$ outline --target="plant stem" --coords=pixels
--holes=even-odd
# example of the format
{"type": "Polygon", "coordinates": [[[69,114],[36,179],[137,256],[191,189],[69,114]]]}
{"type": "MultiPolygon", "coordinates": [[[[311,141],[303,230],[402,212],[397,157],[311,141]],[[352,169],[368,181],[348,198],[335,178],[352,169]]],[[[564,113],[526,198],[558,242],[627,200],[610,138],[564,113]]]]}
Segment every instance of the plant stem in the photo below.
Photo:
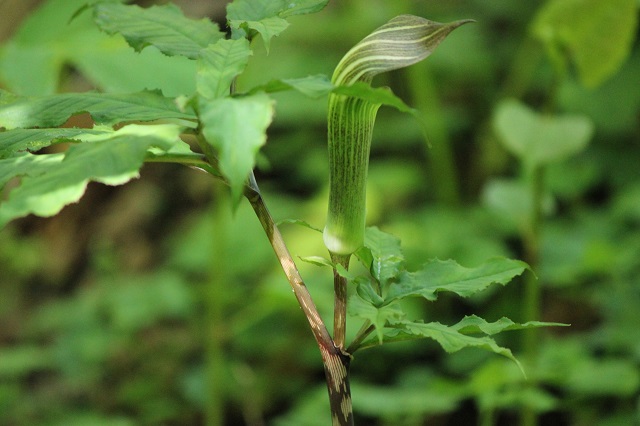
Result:
{"type": "MultiPolygon", "coordinates": [[[[544,171],[543,167],[537,165],[530,173],[532,205],[530,224],[528,231],[524,237],[525,259],[532,269],[536,270],[539,263],[539,250],[543,211],[544,171]]],[[[524,321],[540,320],[541,315],[541,291],[538,279],[532,274],[527,274],[525,280],[524,311],[524,321]]],[[[524,331],[524,340],[523,347],[526,359],[534,366],[540,344],[538,330],[534,328],[524,331]]],[[[521,413],[521,426],[536,426],[538,417],[531,407],[524,406],[521,413]]],[[[535,374],[529,380],[528,386],[533,387],[537,386],[535,374]]]]}
{"type": "MultiPolygon", "coordinates": [[[[334,285],[334,332],[333,339],[336,346],[342,350],[344,349],[346,336],[346,322],[347,300],[347,279],[339,274],[336,268],[333,269],[334,285]]],[[[339,255],[331,253],[331,261],[336,265],[340,265],[348,270],[351,255],[339,255]]]]}
{"type": "Polygon", "coordinates": [[[358,349],[366,337],[375,330],[374,324],[373,326],[368,319],[361,327],[347,349],[347,353],[352,354],[358,349]]]}
{"type": "Polygon", "coordinates": [[[295,296],[307,319],[319,347],[323,362],[329,395],[333,426],[353,426],[353,417],[348,372],[351,357],[333,342],[331,337],[291,256],[286,246],[283,238],[268,210],[252,174],[245,190],[245,195],[255,212],[290,284],[295,296]]]}
{"type": "Polygon", "coordinates": [[[227,195],[217,183],[214,187],[215,202],[212,210],[213,234],[212,238],[215,241],[211,255],[209,278],[205,291],[206,317],[205,327],[206,356],[207,397],[206,412],[206,426],[222,426],[224,422],[224,397],[225,381],[220,379],[224,376],[224,362],[225,316],[224,312],[226,288],[228,283],[228,269],[224,260],[224,255],[228,252],[227,248],[230,206],[227,195]]]}

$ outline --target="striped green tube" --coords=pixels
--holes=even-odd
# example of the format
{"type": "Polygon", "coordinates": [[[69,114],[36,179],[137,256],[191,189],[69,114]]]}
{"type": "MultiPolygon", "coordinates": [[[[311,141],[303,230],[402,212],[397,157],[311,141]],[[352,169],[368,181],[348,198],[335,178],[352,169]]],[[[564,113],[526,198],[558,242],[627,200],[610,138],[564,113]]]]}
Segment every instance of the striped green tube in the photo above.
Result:
{"type": "MultiPolygon", "coordinates": [[[[360,98],[332,93],[329,97],[328,124],[328,138],[330,169],[330,191],[327,221],[323,236],[325,245],[332,254],[349,255],[363,245],[365,224],[366,183],[372,132],[377,111],[381,104],[371,102],[360,98]]],[[[392,19],[359,42],[344,56],[335,69],[332,79],[334,86],[351,85],[357,82],[370,83],[373,77],[380,73],[409,66],[425,59],[452,30],[471,20],[464,20],[443,24],[412,15],[401,15],[392,19]]]]}

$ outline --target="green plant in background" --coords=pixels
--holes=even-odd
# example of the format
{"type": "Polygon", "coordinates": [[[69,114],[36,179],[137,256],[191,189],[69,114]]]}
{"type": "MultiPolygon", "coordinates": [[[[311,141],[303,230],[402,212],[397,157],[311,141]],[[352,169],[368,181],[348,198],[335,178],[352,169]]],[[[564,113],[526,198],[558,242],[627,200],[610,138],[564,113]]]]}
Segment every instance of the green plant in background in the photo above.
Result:
{"type": "MultiPolygon", "coordinates": [[[[210,21],[188,19],[173,4],[145,9],[113,2],[96,2],[76,14],[76,26],[86,26],[86,13],[92,13],[94,23],[107,34],[121,34],[134,49],[144,52],[150,46],[180,64],[174,68],[194,71],[193,83],[171,89],[178,97],[155,91],[132,93],[71,93],[21,97],[3,90],[0,94],[0,167],[1,185],[18,178],[0,206],[0,225],[29,214],[48,217],[80,199],[90,181],[119,186],[136,177],[145,162],[177,163],[203,170],[230,187],[230,208],[237,209],[243,196],[248,200],[261,224],[316,338],[325,368],[333,425],[353,424],[348,368],[356,350],[396,341],[429,338],[438,342],[449,353],[468,347],[478,347],[515,360],[510,350],[499,345],[491,336],[506,330],[527,329],[559,324],[530,321],[519,325],[504,317],[492,323],[472,314],[451,326],[414,319],[403,308],[405,301],[418,298],[434,302],[442,291],[468,298],[495,283],[504,285],[527,269],[526,263],[496,257],[470,269],[451,261],[431,260],[414,271],[407,266],[398,239],[373,227],[365,231],[365,189],[372,127],[379,106],[386,105],[417,115],[387,89],[375,89],[370,86],[373,75],[410,65],[425,58],[454,29],[468,21],[440,24],[410,15],[394,18],[357,44],[338,65],[331,81],[322,76],[275,80],[246,90],[236,83],[252,56],[251,40],[260,37],[268,51],[271,39],[286,29],[291,16],[317,12],[325,7],[327,0],[284,1],[236,0],[227,6],[228,35],[210,21]],[[328,220],[323,236],[332,260],[312,259],[334,268],[334,334],[330,335],[267,207],[253,173],[259,149],[265,144],[276,107],[270,93],[291,89],[312,97],[329,96],[329,149],[331,178],[328,220]],[[346,311],[364,323],[349,344],[346,340],[346,311]],[[82,128],[60,126],[79,113],[89,113],[93,125],[82,128]],[[348,270],[350,256],[355,253],[365,272],[355,273],[348,270]],[[35,152],[64,143],[70,146],[60,152],[35,152]],[[350,280],[356,289],[349,298],[347,285],[350,280]]],[[[225,322],[220,313],[225,283],[219,281],[209,298],[213,325],[225,322]]],[[[222,211],[216,216],[218,247],[215,258],[220,261],[226,253],[225,223],[222,211]]],[[[208,409],[211,425],[222,423],[221,409],[208,409]]],[[[211,388],[221,387],[220,368],[212,367],[211,388]]],[[[212,339],[210,363],[219,362],[221,349],[212,339]]],[[[224,276],[224,263],[216,263],[216,273],[224,276]]],[[[89,60],[81,55],[76,59],[90,68],[89,60]]],[[[227,209],[221,192],[218,208],[227,209]]],[[[209,403],[216,404],[217,392],[213,390],[209,403]]]]}
{"type": "MultiPolygon", "coordinates": [[[[605,4],[587,0],[547,2],[539,11],[530,26],[523,54],[536,57],[536,49],[544,49],[552,69],[552,75],[539,112],[513,98],[503,99],[495,108],[492,119],[492,127],[503,147],[516,158],[521,168],[518,179],[489,180],[484,192],[485,203],[504,219],[514,224],[523,245],[524,258],[535,271],[544,270],[540,278],[526,277],[522,309],[525,318],[538,318],[542,315],[543,291],[551,277],[545,275],[543,252],[545,241],[545,224],[556,208],[556,198],[561,191],[548,173],[554,163],[567,161],[585,151],[596,130],[594,124],[587,114],[570,114],[557,112],[561,85],[568,79],[570,59],[574,64],[581,84],[589,88],[594,88],[618,71],[629,54],[637,24],[637,5],[632,1],[621,0],[605,4]],[[531,44],[533,39],[539,44],[534,49],[531,44]]],[[[625,392],[635,387],[640,379],[634,366],[611,358],[601,361],[573,352],[575,367],[572,373],[559,374],[548,362],[556,356],[555,363],[562,359],[562,345],[557,342],[541,342],[540,335],[534,330],[527,330],[524,335],[523,350],[527,365],[531,366],[533,379],[522,388],[512,388],[507,399],[511,404],[515,399],[521,410],[520,424],[530,426],[538,424],[538,415],[556,407],[556,400],[538,384],[546,382],[572,388],[570,375],[591,375],[581,368],[587,364],[597,369],[598,362],[612,376],[608,379],[593,379],[593,387],[599,380],[608,381],[611,377],[618,376],[620,387],[603,385],[602,394],[625,392]]],[[[494,424],[494,409],[501,405],[493,403],[480,403],[484,414],[484,424],[494,424]]],[[[530,74],[533,62],[516,71],[524,75],[530,74]]],[[[529,82],[521,80],[522,87],[514,92],[525,89],[529,82]]],[[[593,392],[590,386],[585,386],[586,394],[593,392]]],[[[585,378],[583,386],[591,380],[585,378]]]]}

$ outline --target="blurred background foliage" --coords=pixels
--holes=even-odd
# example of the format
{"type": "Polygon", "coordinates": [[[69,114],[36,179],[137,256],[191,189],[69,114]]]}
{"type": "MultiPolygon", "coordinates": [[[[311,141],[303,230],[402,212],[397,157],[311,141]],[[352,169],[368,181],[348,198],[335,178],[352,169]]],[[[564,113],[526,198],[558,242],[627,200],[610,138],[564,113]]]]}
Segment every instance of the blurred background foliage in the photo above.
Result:
{"type": "MultiPolygon", "coordinates": [[[[498,339],[522,358],[530,380],[526,381],[510,361],[473,349],[447,356],[434,342],[400,343],[359,352],[352,365],[352,387],[357,425],[514,425],[522,412],[536,413],[541,425],[640,425],[640,47],[637,41],[638,5],[636,0],[482,1],[349,0],[331,3],[319,14],[291,18],[292,26],[272,43],[268,56],[258,40],[247,72],[238,81],[239,90],[276,78],[292,78],[321,73],[328,75],[349,47],[392,16],[408,12],[442,22],[472,17],[477,23],[454,32],[428,61],[373,82],[388,86],[426,116],[430,148],[421,138],[419,126],[409,117],[385,108],[379,113],[371,155],[368,221],[400,237],[409,260],[414,266],[429,258],[452,258],[469,267],[497,254],[531,261],[541,288],[539,320],[572,323],[572,327],[538,332],[533,354],[520,333],[508,333],[498,339]],[[578,114],[591,130],[583,145],[544,164],[543,205],[536,250],[528,251],[531,206],[527,186],[528,155],[519,156],[500,133],[495,113],[507,98],[515,98],[538,118],[550,114],[578,114]]],[[[27,217],[0,231],[0,425],[328,425],[328,404],[321,363],[314,340],[252,211],[244,204],[233,218],[209,176],[178,166],[147,164],[140,178],[119,189],[91,183],[83,200],[50,219],[27,217]]],[[[192,92],[194,64],[161,55],[151,47],[137,55],[119,38],[99,34],[86,14],[68,22],[83,0],[0,1],[0,88],[25,95],[94,89],[121,92],[160,88],[169,97],[192,92]]],[[[277,95],[277,114],[259,163],[258,178],[276,220],[299,218],[322,228],[327,201],[326,102],[286,93],[277,95]]],[[[451,324],[472,312],[492,321],[506,315],[516,322],[530,320],[522,281],[466,301],[442,296],[438,302],[405,307],[426,320],[451,324]]],[[[331,271],[299,261],[299,267],[326,321],[332,317],[331,271]]],[[[324,255],[321,235],[306,228],[283,224],[283,231],[294,256],[324,255]]],[[[223,23],[226,0],[176,1],[193,18],[206,16],[223,23]]],[[[577,130],[571,128],[550,142],[561,147],[577,130]]],[[[507,110],[507,128],[519,129],[507,110]]]]}

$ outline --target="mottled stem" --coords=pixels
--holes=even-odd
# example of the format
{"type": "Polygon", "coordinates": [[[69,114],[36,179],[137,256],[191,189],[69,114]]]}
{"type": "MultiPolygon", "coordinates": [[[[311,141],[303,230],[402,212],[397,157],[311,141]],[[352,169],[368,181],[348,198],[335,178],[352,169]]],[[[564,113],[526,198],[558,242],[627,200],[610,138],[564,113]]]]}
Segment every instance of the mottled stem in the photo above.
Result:
{"type": "Polygon", "coordinates": [[[277,256],[283,270],[293,290],[294,294],[308,321],[320,350],[324,367],[332,416],[332,425],[337,426],[353,426],[353,417],[348,372],[351,357],[338,346],[331,337],[291,256],[280,232],[269,212],[257,186],[253,175],[251,175],[249,184],[245,191],[245,195],[255,212],[277,256]]]}

